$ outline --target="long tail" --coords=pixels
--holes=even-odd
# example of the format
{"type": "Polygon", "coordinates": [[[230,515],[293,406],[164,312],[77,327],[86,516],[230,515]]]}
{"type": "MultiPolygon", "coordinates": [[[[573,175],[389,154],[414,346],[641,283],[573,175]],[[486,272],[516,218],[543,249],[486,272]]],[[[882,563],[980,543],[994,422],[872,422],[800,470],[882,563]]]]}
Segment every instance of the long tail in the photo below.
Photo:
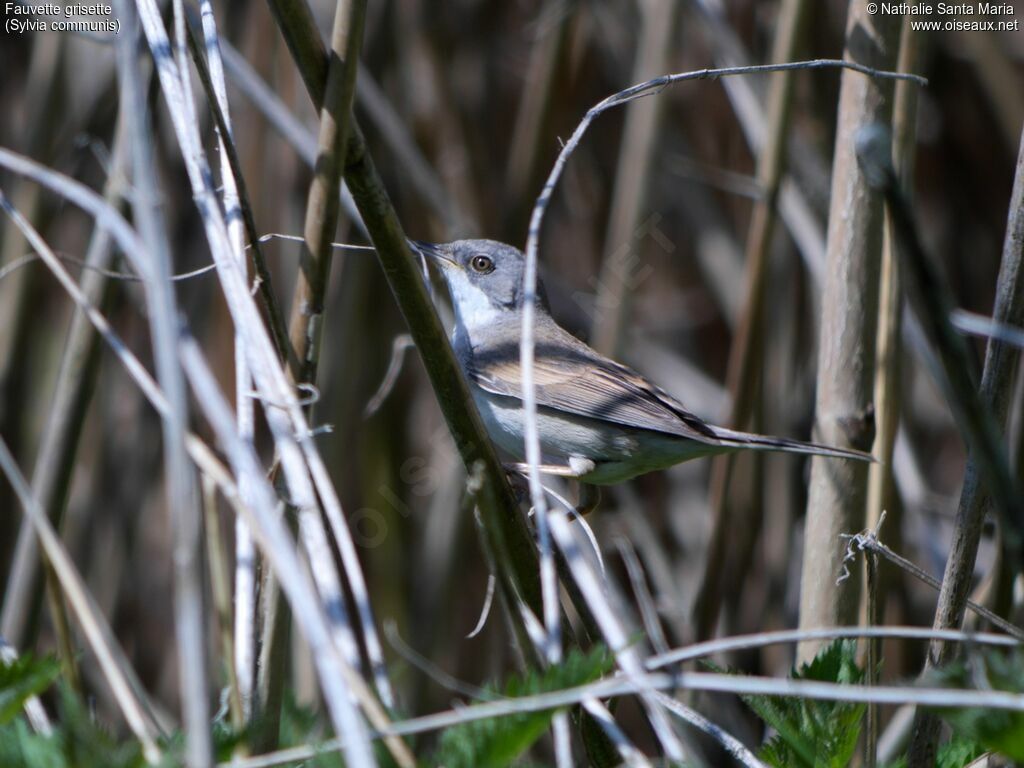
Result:
{"type": "Polygon", "coordinates": [[[871,454],[857,450],[840,448],[783,438],[741,432],[714,426],[712,428],[722,443],[739,448],[823,456],[864,461],[873,463],[877,461],[871,454]]]}

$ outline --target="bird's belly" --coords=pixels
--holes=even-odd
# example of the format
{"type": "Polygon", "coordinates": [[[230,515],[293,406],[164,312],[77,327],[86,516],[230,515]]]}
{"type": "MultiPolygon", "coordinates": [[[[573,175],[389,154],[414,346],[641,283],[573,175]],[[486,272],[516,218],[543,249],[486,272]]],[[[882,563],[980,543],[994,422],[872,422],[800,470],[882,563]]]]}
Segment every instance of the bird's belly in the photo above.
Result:
{"type": "MultiPolygon", "coordinates": [[[[570,456],[580,456],[596,461],[622,461],[640,450],[640,441],[635,430],[542,407],[537,411],[537,422],[542,454],[547,462],[554,460],[565,464],[570,456]]],[[[518,399],[493,394],[474,387],[474,399],[491,439],[505,451],[520,460],[525,459],[524,444],[525,432],[522,403],[518,399]]]]}
{"type": "MultiPolygon", "coordinates": [[[[541,445],[542,463],[567,465],[571,456],[587,458],[596,463],[594,470],[580,478],[584,482],[600,485],[618,483],[647,472],[670,467],[681,462],[722,452],[722,447],[668,434],[631,428],[611,422],[577,416],[566,412],[542,407],[538,409],[537,422],[541,445]]],[[[524,427],[522,403],[519,399],[496,395],[474,387],[474,399],[491,439],[503,450],[519,460],[524,460],[524,427]]]]}

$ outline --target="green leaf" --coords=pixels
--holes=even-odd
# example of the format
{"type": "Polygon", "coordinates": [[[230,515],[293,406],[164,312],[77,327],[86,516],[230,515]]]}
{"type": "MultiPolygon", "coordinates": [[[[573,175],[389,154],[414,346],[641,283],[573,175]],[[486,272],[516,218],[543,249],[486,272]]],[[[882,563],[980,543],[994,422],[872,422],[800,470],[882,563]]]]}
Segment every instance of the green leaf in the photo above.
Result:
{"type": "Polygon", "coordinates": [[[45,737],[34,734],[21,719],[0,727],[0,764],[8,768],[68,768],[63,748],[63,741],[59,734],[51,737],[45,737]]]}
{"type": "Polygon", "coordinates": [[[50,686],[60,673],[59,663],[54,658],[35,659],[30,655],[26,655],[9,662],[0,662],[0,725],[7,723],[20,713],[27,699],[42,692],[50,686]]]}
{"type": "MultiPolygon", "coordinates": [[[[845,768],[853,756],[859,736],[865,705],[840,702],[817,701],[799,698],[757,695],[742,697],[746,704],[776,733],[760,750],[760,756],[768,764],[782,768],[845,768]]],[[[809,680],[847,684],[858,684],[864,679],[864,671],[856,664],[856,640],[839,640],[826,647],[809,663],[792,672],[791,677],[798,680],[809,680]]]]}
{"type": "MultiPolygon", "coordinates": [[[[987,751],[977,743],[954,734],[950,741],[939,746],[936,757],[934,768],[964,768],[987,751]]],[[[907,756],[903,755],[898,759],[885,765],[885,768],[907,768],[907,756]]]]}
{"type": "MultiPolygon", "coordinates": [[[[499,768],[509,765],[529,749],[532,745],[549,727],[555,711],[549,710],[504,716],[460,724],[444,731],[434,755],[427,764],[447,768],[499,768]]],[[[492,688],[495,698],[513,698],[558,690],[591,682],[610,670],[613,665],[611,656],[601,647],[584,654],[577,650],[572,651],[562,664],[548,669],[541,673],[531,673],[523,677],[517,676],[507,682],[502,693],[492,688]]]]}
{"type": "Polygon", "coordinates": [[[937,754],[935,768],[963,768],[987,751],[976,742],[954,735],[950,741],[940,746],[937,754]]]}
{"type": "MultiPolygon", "coordinates": [[[[995,751],[1016,761],[1024,761],[1024,712],[979,708],[939,709],[939,713],[953,728],[956,733],[964,738],[978,743],[988,750],[995,751]]],[[[967,662],[958,661],[932,673],[930,683],[956,687],[978,688],[1015,693],[1024,692],[1024,655],[1019,650],[1007,653],[992,650],[972,655],[967,662]]]]}
{"type": "Polygon", "coordinates": [[[0,727],[0,764],[5,768],[145,768],[140,745],[134,741],[120,741],[93,720],[85,706],[68,689],[61,687],[57,717],[53,734],[44,736],[31,732],[23,720],[16,720],[0,727]]]}

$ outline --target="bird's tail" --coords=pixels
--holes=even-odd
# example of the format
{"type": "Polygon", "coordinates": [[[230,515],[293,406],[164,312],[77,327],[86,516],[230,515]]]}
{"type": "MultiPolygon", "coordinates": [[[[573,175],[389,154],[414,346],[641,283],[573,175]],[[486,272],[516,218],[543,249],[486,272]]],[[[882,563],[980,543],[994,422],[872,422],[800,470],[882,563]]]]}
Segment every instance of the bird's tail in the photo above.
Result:
{"type": "Polygon", "coordinates": [[[746,433],[715,426],[713,429],[720,441],[725,445],[732,447],[759,450],[774,451],[848,459],[870,462],[877,461],[871,454],[857,450],[833,447],[825,445],[782,438],[746,433]]]}

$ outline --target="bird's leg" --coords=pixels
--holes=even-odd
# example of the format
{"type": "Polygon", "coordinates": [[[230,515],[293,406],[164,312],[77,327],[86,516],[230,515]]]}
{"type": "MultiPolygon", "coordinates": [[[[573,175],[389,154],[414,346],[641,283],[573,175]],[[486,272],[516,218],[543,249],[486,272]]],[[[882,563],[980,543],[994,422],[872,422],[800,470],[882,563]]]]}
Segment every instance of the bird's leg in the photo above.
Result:
{"type": "MultiPolygon", "coordinates": [[[[594,461],[580,456],[574,455],[568,458],[568,464],[558,464],[550,463],[538,464],[537,468],[540,473],[571,478],[578,478],[590,473],[597,467],[594,461]]],[[[503,465],[507,472],[513,472],[524,475],[528,473],[530,464],[523,462],[512,462],[503,465]]]]}
{"type": "MultiPolygon", "coordinates": [[[[503,463],[511,488],[515,495],[517,503],[522,503],[530,499],[528,479],[529,464],[525,463],[513,463],[503,463]]],[[[548,464],[541,464],[537,466],[539,473],[569,477],[575,477],[571,468],[567,466],[548,464]]]]}
{"type": "Polygon", "coordinates": [[[594,511],[600,503],[602,494],[599,486],[580,481],[578,494],[577,505],[575,509],[577,515],[584,516],[594,511]]]}
{"type": "MultiPolygon", "coordinates": [[[[568,465],[552,464],[540,464],[536,466],[540,473],[568,478],[579,479],[594,471],[596,465],[593,460],[576,455],[568,457],[568,465]]],[[[593,511],[599,504],[601,497],[600,487],[580,481],[577,505],[574,510],[577,515],[586,515],[593,511]]],[[[513,486],[517,491],[517,495],[522,499],[522,481],[526,476],[529,470],[529,463],[507,463],[503,465],[513,480],[513,486]]]]}

